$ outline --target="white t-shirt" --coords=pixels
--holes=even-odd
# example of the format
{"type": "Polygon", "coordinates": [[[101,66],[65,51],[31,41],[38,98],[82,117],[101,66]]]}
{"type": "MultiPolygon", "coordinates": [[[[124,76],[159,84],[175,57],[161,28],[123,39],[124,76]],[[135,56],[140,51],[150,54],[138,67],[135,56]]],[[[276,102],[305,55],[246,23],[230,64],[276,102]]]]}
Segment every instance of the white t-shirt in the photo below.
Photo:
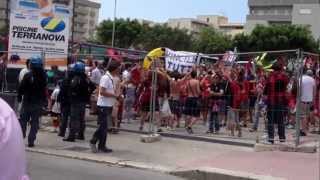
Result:
{"type": "Polygon", "coordinates": [[[61,112],[60,105],[59,101],[58,103],[57,101],[60,90],[60,88],[55,88],[51,95],[51,100],[53,100],[55,101],[54,105],[53,103],[52,112],[57,113],[57,114],[61,112]]]}
{"type": "Polygon", "coordinates": [[[20,71],[19,76],[19,82],[20,84],[23,79],[26,73],[27,74],[29,72],[28,68],[24,68],[20,71]]]}
{"type": "Polygon", "coordinates": [[[316,83],[314,79],[314,78],[311,77],[307,75],[303,75],[302,78],[301,97],[301,101],[304,102],[313,102],[313,98],[314,92],[313,92],[316,85],[316,83]]]}
{"type": "MultiPolygon", "coordinates": [[[[106,89],[106,92],[110,93],[115,94],[115,89],[116,89],[115,85],[115,81],[113,76],[108,72],[105,72],[107,73],[103,76],[102,77],[100,81],[100,86],[106,89]]],[[[101,95],[99,91],[99,93],[97,103],[98,106],[103,107],[111,107],[115,104],[116,100],[116,98],[112,97],[106,97],[101,95]]]]}
{"type": "Polygon", "coordinates": [[[92,71],[90,79],[94,84],[98,85],[100,82],[102,75],[101,70],[98,68],[96,68],[92,71]]]}

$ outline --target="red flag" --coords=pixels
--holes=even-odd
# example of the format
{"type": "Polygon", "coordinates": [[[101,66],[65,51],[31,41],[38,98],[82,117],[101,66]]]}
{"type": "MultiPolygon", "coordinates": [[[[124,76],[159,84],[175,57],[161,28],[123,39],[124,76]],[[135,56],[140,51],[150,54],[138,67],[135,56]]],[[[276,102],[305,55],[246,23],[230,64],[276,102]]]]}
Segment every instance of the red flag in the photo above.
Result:
{"type": "Polygon", "coordinates": [[[115,49],[110,48],[106,50],[106,55],[114,60],[121,62],[123,61],[123,58],[120,53],[115,50],[115,49]]]}

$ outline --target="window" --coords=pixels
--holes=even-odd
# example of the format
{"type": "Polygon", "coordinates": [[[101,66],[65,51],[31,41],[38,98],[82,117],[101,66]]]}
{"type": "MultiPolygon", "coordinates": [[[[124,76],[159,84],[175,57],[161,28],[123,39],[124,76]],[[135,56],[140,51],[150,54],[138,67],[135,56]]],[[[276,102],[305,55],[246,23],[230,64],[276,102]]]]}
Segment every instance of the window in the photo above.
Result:
{"type": "Polygon", "coordinates": [[[300,9],[299,13],[303,15],[308,15],[312,14],[312,10],[310,9],[300,9]]]}

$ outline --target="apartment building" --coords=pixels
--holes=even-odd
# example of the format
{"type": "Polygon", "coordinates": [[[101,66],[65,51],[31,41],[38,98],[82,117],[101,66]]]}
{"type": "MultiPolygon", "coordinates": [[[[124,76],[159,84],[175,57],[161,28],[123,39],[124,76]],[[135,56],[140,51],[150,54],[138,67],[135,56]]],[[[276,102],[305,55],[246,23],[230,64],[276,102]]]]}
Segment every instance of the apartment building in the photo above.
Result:
{"type": "Polygon", "coordinates": [[[200,32],[202,28],[209,27],[209,24],[204,21],[198,19],[190,18],[172,18],[167,21],[167,25],[172,28],[175,28],[188,30],[189,33],[198,33],[200,32]]]}
{"type": "Polygon", "coordinates": [[[265,25],[278,24],[288,24],[305,25],[309,27],[312,32],[315,39],[320,38],[320,23],[319,19],[320,15],[320,0],[248,0],[249,12],[247,16],[247,22],[245,26],[245,32],[251,32],[257,24],[265,25]]]}
{"type": "Polygon", "coordinates": [[[74,31],[74,39],[77,41],[85,41],[91,38],[95,33],[96,28],[98,24],[99,13],[100,7],[101,9],[101,4],[97,2],[89,0],[75,0],[75,4],[74,31]]]}
{"type": "Polygon", "coordinates": [[[1,0],[0,3],[0,29],[4,27],[6,25],[7,19],[7,11],[6,13],[7,9],[7,2],[9,1],[5,0],[1,0]]]}
{"type": "Polygon", "coordinates": [[[235,34],[242,33],[244,28],[244,25],[240,23],[229,23],[229,21],[228,17],[217,15],[200,15],[195,18],[183,18],[169,19],[167,22],[168,26],[174,28],[185,29],[192,33],[198,33],[200,32],[202,28],[208,27],[212,27],[218,30],[219,31],[224,33],[228,35],[234,36],[235,34]]]}

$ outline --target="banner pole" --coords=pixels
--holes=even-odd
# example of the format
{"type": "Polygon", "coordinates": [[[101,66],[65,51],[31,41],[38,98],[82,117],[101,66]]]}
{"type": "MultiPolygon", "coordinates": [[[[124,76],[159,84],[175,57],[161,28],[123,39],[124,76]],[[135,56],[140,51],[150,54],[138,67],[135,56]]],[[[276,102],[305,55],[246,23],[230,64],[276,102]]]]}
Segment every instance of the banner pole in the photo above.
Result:
{"type": "Polygon", "coordinates": [[[303,62],[302,53],[300,49],[297,52],[297,57],[299,64],[297,75],[297,80],[298,84],[297,89],[296,109],[296,133],[295,146],[296,148],[299,146],[300,142],[300,128],[301,116],[300,118],[301,112],[301,88],[302,82],[303,66],[303,62]]]}

